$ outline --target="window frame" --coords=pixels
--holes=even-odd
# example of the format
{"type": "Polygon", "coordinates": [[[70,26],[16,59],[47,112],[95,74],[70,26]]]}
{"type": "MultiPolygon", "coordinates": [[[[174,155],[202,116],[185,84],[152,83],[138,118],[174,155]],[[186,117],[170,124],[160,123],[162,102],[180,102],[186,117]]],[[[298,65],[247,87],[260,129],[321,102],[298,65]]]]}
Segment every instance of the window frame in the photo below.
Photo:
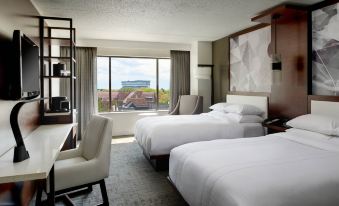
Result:
{"type": "MultiPolygon", "coordinates": [[[[114,56],[109,55],[105,56],[106,55],[100,55],[96,57],[99,58],[100,57],[108,58],[109,60],[109,106],[109,111],[105,112],[101,112],[97,111],[99,113],[107,113],[107,112],[111,113],[128,112],[132,112],[130,111],[112,111],[112,96],[111,91],[112,93],[111,82],[112,84],[111,77],[111,73],[112,75],[111,68],[111,59],[114,58],[121,58],[140,59],[152,59],[156,60],[156,108],[154,111],[168,111],[166,110],[159,110],[159,60],[163,59],[170,60],[170,58],[168,57],[148,57],[128,56],[118,56],[112,55],[114,56]]],[[[144,112],[152,111],[154,110],[137,110],[144,112]]]]}

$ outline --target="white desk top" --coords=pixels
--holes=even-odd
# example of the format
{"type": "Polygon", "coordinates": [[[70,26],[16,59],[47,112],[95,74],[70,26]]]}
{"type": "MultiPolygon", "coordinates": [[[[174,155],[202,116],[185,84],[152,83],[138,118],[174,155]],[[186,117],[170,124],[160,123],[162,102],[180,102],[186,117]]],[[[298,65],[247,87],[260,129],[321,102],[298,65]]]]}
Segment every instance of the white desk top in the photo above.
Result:
{"type": "Polygon", "coordinates": [[[24,139],[25,144],[26,148],[29,152],[30,158],[21,162],[17,163],[13,163],[13,159],[14,147],[7,152],[0,156],[0,183],[34,180],[37,179],[43,179],[48,178],[49,172],[57,158],[62,147],[67,137],[73,126],[73,124],[59,124],[57,125],[44,125],[40,126],[24,139]]]}

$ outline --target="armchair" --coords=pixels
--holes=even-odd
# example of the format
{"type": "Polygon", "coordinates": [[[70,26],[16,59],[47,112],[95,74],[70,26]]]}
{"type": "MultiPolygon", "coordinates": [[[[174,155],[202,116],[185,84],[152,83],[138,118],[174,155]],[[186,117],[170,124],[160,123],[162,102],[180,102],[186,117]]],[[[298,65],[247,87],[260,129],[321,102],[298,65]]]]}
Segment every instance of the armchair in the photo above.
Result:
{"type": "Polygon", "coordinates": [[[65,195],[67,203],[72,204],[70,199],[66,193],[83,188],[89,188],[90,192],[92,189],[92,185],[100,184],[103,202],[103,205],[109,205],[107,193],[104,179],[109,176],[111,142],[112,136],[112,120],[101,116],[94,115],[90,121],[87,127],[82,140],[78,148],[61,152],[55,164],[55,187],[56,195],[65,195]]]}
{"type": "Polygon", "coordinates": [[[203,109],[203,98],[202,96],[194,95],[181,95],[173,111],[168,114],[173,115],[189,115],[198,114],[202,113],[203,109]]]}

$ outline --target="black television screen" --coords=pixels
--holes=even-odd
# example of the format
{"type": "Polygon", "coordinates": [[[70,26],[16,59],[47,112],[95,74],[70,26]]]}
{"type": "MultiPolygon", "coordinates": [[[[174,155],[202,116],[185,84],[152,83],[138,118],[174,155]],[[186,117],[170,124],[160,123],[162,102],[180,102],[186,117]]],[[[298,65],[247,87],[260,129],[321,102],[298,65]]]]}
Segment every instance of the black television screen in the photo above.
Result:
{"type": "Polygon", "coordinates": [[[22,56],[22,88],[23,96],[25,97],[38,96],[40,93],[40,87],[39,74],[40,76],[39,67],[39,47],[37,46],[30,40],[25,36],[23,36],[22,39],[22,50],[21,48],[22,56]]]}
{"type": "Polygon", "coordinates": [[[36,97],[40,95],[40,84],[39,77],[40,73],[39,68],[39,47],[32,41],[18,30],[15,30],[13,34],[13,55],[11,72],[10,73],[11,79],[9,87],[10,97],[12,99],[31,99],[36,97]]]}

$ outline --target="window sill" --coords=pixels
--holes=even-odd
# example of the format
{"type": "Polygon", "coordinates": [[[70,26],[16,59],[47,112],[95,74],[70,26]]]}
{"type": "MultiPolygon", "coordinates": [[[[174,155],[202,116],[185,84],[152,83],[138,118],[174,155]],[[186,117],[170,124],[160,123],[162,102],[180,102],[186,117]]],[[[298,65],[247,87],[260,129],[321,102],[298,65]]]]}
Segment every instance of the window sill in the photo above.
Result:
{"type": "Polygon", "coordinates": [[[152,111],[123,111],[107,112],[98,112],[99,115],[112,114],[146,114],[144,115],[151,114],[156,114],[166,112],[167,112],[168,114],[169,110],[156,110],[152,111]]]}

